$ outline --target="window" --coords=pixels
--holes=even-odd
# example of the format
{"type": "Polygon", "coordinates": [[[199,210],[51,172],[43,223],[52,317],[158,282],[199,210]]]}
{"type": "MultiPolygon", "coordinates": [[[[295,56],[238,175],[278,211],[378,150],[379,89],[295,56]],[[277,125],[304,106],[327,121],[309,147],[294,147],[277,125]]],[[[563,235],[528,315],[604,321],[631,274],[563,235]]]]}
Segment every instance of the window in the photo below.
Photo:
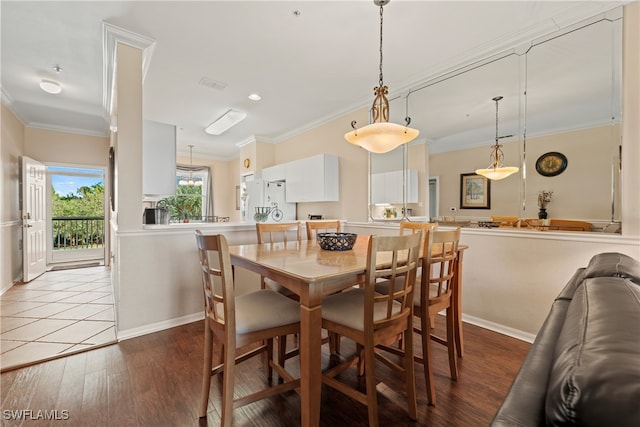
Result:
{"type": "Polygon", "coordinates": [[[201,166],[188,166],[178,165],[176,169],[176,195],[165,198],[162,202],[169,208],[170,220],[172,222],[208,221],[212,217],[213,207],[211,197],[211,189],[210,168],[201,166]]]}

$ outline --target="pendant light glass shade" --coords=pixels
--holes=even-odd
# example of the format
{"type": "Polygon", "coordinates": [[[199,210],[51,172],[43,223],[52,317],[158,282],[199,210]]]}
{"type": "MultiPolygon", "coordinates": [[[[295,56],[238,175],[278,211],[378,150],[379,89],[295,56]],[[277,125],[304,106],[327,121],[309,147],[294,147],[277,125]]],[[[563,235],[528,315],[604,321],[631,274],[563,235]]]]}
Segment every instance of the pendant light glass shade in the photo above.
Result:
{"type": "Polygon", "coordinates": [[[384,85],[383,81],[382,62],[383,54],[382,49],[383,31],[383,6],[387,4],[390,0],[374,0],[374,4],[380,7],[380,41],[379,86],[374,89],[375,98],[371,109],[372,119],[372,123],[359,129],[355,127],[356,122],[352,120],[351,125],[354,130],[345,134],[345,139],[352,144],[357,145],[371,152],[379,154],[388,152],[403,144],[410,142],[418,136],[419,131],[408,127],[410,119],[406,118],[406,126],[389,123],[389,104],[386,96],[388,93],[388,87],[384,85]]]}
{"type": "Polygon", "coordinates": [[[496,104],[496,130],[495,143],[492,147],[493,151],[491,157],[492,163],[485,169],[478,169],[474,172],[491,180],[501,180],[519,171],[519,167],[514,167],[504,166],[501,162],[504,156],[502,150],[502,145],[499,144],[498,127],[498,102],[504,97],[498,96],[492,99],[496,104]]]}
{"type": "Polygon", "coordinates": [[[405,143],[409,142],[418,136],[419,131],[411,128],[393,123],[385,122],[373,123],[345,134],[345,139],[352,144],[358,145],[371,152],[379,154],[390,151],[405,143]]]}
{"type": "Polygon", "coordinates": [[[484,169],[480,169],[476,170],[476,174],[481,175],[489,179],[494,180],[500,180],[505,178],[519,171],[519,167],[513,167],[497,166],[499,167],[484,169]]]}

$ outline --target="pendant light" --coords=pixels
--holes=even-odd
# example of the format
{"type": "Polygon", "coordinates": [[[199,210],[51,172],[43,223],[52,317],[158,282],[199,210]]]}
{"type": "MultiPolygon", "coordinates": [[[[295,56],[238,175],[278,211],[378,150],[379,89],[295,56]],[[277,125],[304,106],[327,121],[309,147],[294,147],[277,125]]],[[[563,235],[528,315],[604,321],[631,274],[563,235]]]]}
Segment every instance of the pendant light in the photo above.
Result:
{"type": "Polygon", "coordinates": [[[480,175],[492,180],[501,180],[519,171],[519,167],[512,167],[504,166],[501,162],[504,157],[502,150],[502,145],[499,144],[498,127],[498,103],[504,97],[498,96],[491,99],[496,102],[496,128],[495,145],[492,146],[491,163],[487,169],[480,169],[476,170],[476,174],[480,175]]]}
{"type": "Polygon", "coordinates": [[[380,54],[379,71],[379,86],[373,89],[375,96],[371,110],[372,117],[371,124],[358,129],[355,126],[357,121],[352,121],[351,125],[354,130],[345,134],[345,139],[352,144],[357,145],[371,152],[380,154],[388,152],[403,144],[410,142],[418,136],[419,131],[408,127],[410,120],[409,116],[405,120],[406,126],[389,123],[389,104],[386,96],[388,93],[388,87],[383,84],[383,69],[382,65],[383,57],[383,6],[389,3],[390,0],[374,0],[374,4],[380,7],[380,45],[379,50],[380,54]]]}
{"type": "Polygon", "coordinates": [[[189,179],[188,181],[183,179],[179,180],[178,185],[183,186],[187,186],[191,188],[195,186],[202,186],[203,184],[202,180],[198,178],[195,182],[193,179],[193,173],[192,168],[193,170],[192,153],[193,145],[189,145],[190,153],[190,162],[189,179]]]}

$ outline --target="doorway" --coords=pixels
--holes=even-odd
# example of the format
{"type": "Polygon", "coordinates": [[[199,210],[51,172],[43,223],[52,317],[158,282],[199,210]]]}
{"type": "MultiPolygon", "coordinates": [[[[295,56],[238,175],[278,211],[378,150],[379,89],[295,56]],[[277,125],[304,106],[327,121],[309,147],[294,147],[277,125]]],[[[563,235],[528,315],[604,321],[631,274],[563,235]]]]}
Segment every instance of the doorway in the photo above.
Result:
{"type": "Polygon", "coordinates": [[[47,165],[47,187],[52,190],[47,192],[47,213],[48,231],[47,262],[48,270],[53,270],[72,267],[105,265],[105,238],[106,232],[105,197],[105,169],[47,165]]]}
{"type": "Polygon", "coordinates": [[[437,220],[439,216],[438,214],[439,210],[439,177],[429,177],[429,218],[433,221],[437,220]]]}

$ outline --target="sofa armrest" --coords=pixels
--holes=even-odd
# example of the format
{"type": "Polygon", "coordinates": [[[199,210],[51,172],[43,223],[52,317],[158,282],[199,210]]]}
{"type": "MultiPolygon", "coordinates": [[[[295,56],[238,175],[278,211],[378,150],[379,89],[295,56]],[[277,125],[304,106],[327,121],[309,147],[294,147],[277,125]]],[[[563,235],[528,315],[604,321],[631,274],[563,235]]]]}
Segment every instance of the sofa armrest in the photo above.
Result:
{"type": "Polygon", "coordinates": [[[570,300],[561,299],[554,302],[550,311],[535,339],[502,405],[496,414],[491,424],[492,427],[508,427],[540,426],[545,425],[545,402],[556,343],[564,322],[566,313],[570,300]]]}

